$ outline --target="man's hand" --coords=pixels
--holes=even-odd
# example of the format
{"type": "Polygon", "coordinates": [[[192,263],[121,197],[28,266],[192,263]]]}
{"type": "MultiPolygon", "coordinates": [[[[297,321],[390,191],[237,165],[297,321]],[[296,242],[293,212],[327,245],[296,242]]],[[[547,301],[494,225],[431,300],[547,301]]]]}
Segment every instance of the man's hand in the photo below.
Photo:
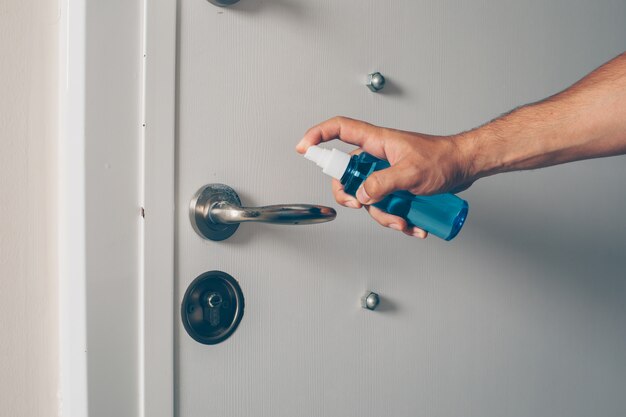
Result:
{"type": "Polygon", "coordinates": [[[336,139],[358,146],[362,150],[389,162],[392,167],[372,173],[357,191],[356,198],[345,193],[339,181],[333,179],[333,192],[337,202],[347,207],[358,208],[365,207],[373,218],[380,224],[416,237],[425,238],[428,234],[421,229],[408,225],[404,219],[384,212],[370,205],[381,200],[387,195],[398,190],[406,190],[417,195],[427,195],[451,191],[456,192],[468,187],[472,182],[468,172],[468,165],[464,152],[461,136],[441,137],[378,127],[364,122],[342,117],[335,117],[309,129],[295,149],[300,153],[305,153],[309,146],[336,139]]]}
{"type": "Polygon", "coordinates": [[[303,154],[309,146],[336,139],[350,143],[375,156],[389,161],[392,167],[372,173],[357,192],[357,200],[345,193],[339,181],[333,180],[333,191],[337,202],[348,207],[359,208],[364,205],[374,219],[382,225],[418,237],[426,238],[426,232],[408,225],[404,219],[385,213],[369,205],[380,200],[386,195],[397,190],[406,190],[417,195],[424,195],[459,191],[468,187],[479,178],[503,172],[537,168],[585,159],[626,154],[626,53],[623,53],[562,92],[538,103],[521,107],[476,129],[453,136],[433,136],[378,127],[367,123],[341,117],[331,119],[310,129],[295,149],[303,154]]]}

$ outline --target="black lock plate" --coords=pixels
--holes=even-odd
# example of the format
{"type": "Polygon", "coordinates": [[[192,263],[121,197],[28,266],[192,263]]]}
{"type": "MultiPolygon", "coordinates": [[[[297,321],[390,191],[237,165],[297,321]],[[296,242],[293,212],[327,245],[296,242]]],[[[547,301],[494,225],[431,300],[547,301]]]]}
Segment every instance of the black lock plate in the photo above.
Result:
{"type": "Polygon", "coordinates": [[[181,318],[185,329],[190,336],[200,343],[211,345],[219,343],[227,339],[235,331],[243,316],[244,310],[244,297],[238,282],[230,275],[221,271],[209,271],[198,276],[190,285],[186,291],[181,304],[181,318]]]}

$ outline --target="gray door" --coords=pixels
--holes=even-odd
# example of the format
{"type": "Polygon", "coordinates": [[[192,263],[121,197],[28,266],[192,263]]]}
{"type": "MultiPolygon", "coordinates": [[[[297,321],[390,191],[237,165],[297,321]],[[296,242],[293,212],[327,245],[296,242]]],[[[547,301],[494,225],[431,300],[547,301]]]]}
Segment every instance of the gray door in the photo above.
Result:
{"type": "Polygon", "coordinates": [[[363,211],[338,207],[332,198],[329,179],[293,151],[307,127],[338,114],[392,127],[436,134],[453,133],[476,126],[516,106],[555,93],[626,48],[626,2],[606,0],[488,0],[469,2],[422,0],[242,0],[237,5],[221,9],[204,0],[181,0],[179,13],[177,177],[177,295],[179,303],[192,280],[208,270],[222,270],[238,280],[245,298],[245,314],[236,332],[222,343],[206,346],[189,337],[177,316],[176,379],[177,412],[181,417],[406,416],[618,416],[626,410],[626,200],[626,165],[623,158],[584,162],[534,172],[509,174],[480,181],[462,195],[471,204],[467,225],[456,240],[447,243],[432,237],[423,242],[377,226],[363,211]],[[247,206],[307,202],[335,207],[339,214],[334,222],[307,226],[243,224],[231,238],[220,242],[201,240],[189,223],[188,206],[193,193],[209,182],[231,185],[247,206]],[[365,75],[378,70],[389,80],[384,90],[374,94],[364,86],[365,75]],[[361,309],[360,298],[368,289],[379,293],[383,301],[376,312],[361,309]]]}

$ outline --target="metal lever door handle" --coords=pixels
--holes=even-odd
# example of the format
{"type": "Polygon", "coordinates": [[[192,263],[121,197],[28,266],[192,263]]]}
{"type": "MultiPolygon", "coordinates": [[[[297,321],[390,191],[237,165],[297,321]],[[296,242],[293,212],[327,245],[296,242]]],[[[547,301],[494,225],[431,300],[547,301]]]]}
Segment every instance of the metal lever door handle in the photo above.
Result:
{"type": "Polygon", "coordinates": [[[287,205],[277,205],[258,207],[246,207],[234,206],[227,204],[217,204],[209,209],[208,216],[210,220],[216,223],[227,224],[235,224],[245,222],[261,222],[279,224],[313,224],[327,222],[333,220],[336,215],[335,210],[328,207],[316,205],[297,204],[287,205]]]}
{"type": "Polygon", "coordinates": [[[226,239],[235,233],[240,223],[245,222],[261,222],[277,224],[286,224],[297,225],[314,224],[332,221],[336,216],[336,211],[332,208],[318,205],[298,204],[275,205],[259,207],[243,207],[238,195],[231,187],[221,184],[210,184],[201,188],[193,197],[190,204],[190,220],[195,231],[202,237],[206,239],[218,241],[226,239]]]}

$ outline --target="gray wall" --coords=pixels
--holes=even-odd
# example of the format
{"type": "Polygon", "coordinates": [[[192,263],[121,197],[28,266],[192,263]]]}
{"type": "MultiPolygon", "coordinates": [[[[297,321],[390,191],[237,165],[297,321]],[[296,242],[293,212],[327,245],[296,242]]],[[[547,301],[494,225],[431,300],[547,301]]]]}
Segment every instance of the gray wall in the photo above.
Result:
{"type": "Polygon", "coordinates": [[[56,257],[56,191],[57,61],[58,3],[53,0],[3,0],[0,4],[0,274],[0,417],[36,417],[57,415],[58,359],[58,331],[56,257]]]}

